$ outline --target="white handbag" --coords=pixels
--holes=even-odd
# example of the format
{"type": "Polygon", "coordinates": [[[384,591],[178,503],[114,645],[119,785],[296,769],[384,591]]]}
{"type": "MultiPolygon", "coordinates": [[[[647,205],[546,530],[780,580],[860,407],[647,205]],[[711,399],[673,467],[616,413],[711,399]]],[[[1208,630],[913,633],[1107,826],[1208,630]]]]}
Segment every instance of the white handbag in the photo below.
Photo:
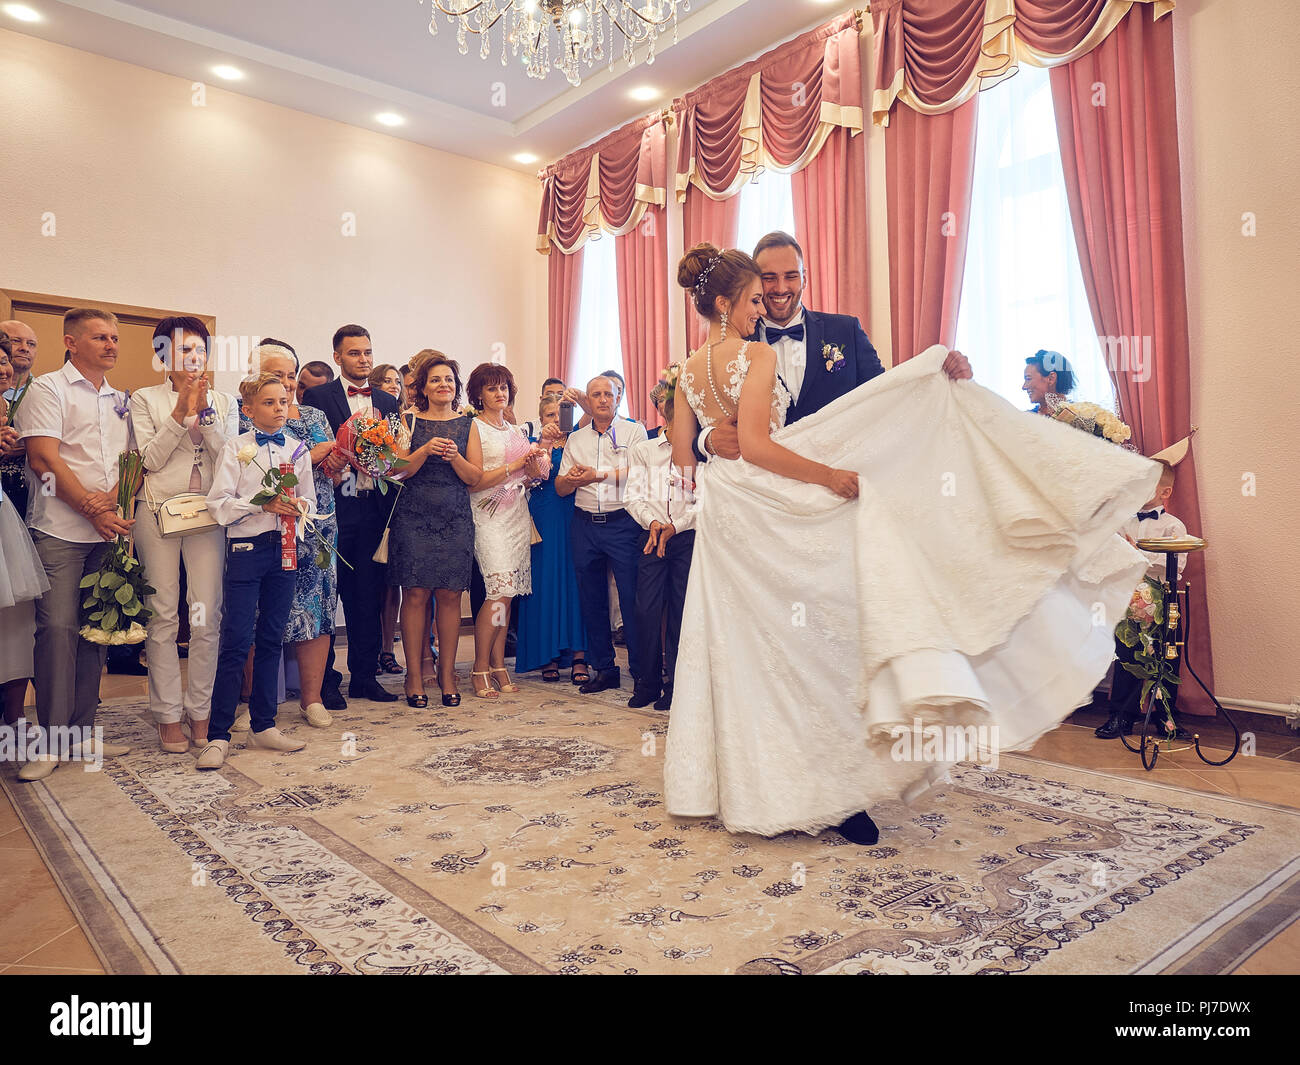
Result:
{"type": "Polygon", "coordinates": [[[164,538],[181,537],[219,527],[219,523],[209,509],[205,494],[198,492],[186,492],[169,497],[159,503],[154,502],[149,486],[149,477],[145,476],[146,503],[155,514],[160,534],[164,538]]]}

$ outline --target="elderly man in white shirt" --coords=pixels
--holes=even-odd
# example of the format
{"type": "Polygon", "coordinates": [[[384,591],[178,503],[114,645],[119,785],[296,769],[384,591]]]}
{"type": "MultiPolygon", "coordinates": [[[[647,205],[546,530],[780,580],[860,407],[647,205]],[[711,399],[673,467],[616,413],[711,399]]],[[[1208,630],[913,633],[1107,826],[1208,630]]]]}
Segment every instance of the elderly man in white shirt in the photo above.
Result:
{"type": "MultiPolygon", "coordinates": [[[[37,604],[35,674],[37,713],[42,728],[67,727],[88,730],[94,727],[106,647],[80,639],[82,578],[97,571],[116,535],[129,533],[133,522],[118,516],[116,501],[119,456],[131,445],[127,396],[111,387],[105,376],[116,364],[118,353],[117,320],[110,312],[78,307],[64,315],[64,343],[71,356],[61,369],[36,378],[18,413],[18,426],[35,479],[29,507],[29,526],[52,588],[37,604]]],[[[19,772],[20,779],[31,781],[47,778],[59,764],[55,753],[30,760],[19,772]]],[[[130,748],[86,739],[80,744],[82,755],[118,756],[130,748]]]]}
{"type": "Polygon", "coordinates": [[[586,393],[592,408],[592,422],[570,433],[555,486],[559,496],[576,495],[572,532],[572,549],[583,618],[588,637],[587,659],[593,676],[579,690],[588,694],[621,686],[621,674],[615,663],[609,616],[606,568],[612,568],[623,610],[630,671],[635,683],[649,666],[642,663],[635,622],[636,577],[643,532],[625,508],[623,495],[627,476],[629,447],[647,438],[644,426],[614,416],[615,391],[612,382],[604,375],[590,380],[586,393]]]}

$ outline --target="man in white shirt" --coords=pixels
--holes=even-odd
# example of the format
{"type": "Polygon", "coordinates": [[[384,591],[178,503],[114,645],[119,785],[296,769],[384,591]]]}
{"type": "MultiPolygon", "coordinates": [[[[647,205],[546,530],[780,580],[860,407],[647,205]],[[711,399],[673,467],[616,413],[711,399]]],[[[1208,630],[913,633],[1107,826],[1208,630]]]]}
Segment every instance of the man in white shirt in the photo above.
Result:
{"type": "Polygon", "coordinates": [[[672,464],[673,397],[666,397],[662,405],[664,428],[660,436],[632,445],[625,497],[626,507],[645,532],[638,570],[636,601],[636,625],[644,674],[637,682],[628,706],[639,709],[653,702],[656,710],[670,710],[683,610],[694,544],[695,503],[693,490],[684,485],[672,464]],[[667,682],[661,682],[660,660],[665,663],[667,682]],[[660,637],[666,611],[666,647],[660,637]]]}
{"type": "Polygon", "coordinates": [[[641,528],[625,509],[624,496],[630,447],[647,438],[644,426],[614,416],[615,389],[609,378],[602,376],[590,380],[586,393],[592,409],[592,423],[570,433],[555,486],[559,496],[576,495],[572,531],[572,549],[584,624],[588,637],[587,659],[593,676],[579,691],[590,693],[621,687],[621,674],[615,663],[609,616],[606,568],[612,568],[624,614],[630,670],[635,683],[650,666],[642,662],[634,618],[637,567],[643,538],[641,528]]]}
{"type": "MultiPolygon", "coordinates": [[[[58,370],[36,378],[18,413],[18,426],[34,477],[28,525],[52,587],[36,604],[35,684],[38,720],[44,730],[58,726],[93,729],[107,647],[80,639],[82,578],[97,571],[117,534],[128,534],[133,523],[117,515],[118,457],[131,446],[127,396],[113,389],[106,379],[118,357],[118,330],[115,315],[100,310],[75,307],[64,316],[64,341],[71,358],[58,370]]],[[[47,778],[59,764],[54,755],[28,761],[18,776],[27,781],[47,778]]],[[[94,750],[110,757],[127,753],[126,746],[90,741],[94,750]]]]}

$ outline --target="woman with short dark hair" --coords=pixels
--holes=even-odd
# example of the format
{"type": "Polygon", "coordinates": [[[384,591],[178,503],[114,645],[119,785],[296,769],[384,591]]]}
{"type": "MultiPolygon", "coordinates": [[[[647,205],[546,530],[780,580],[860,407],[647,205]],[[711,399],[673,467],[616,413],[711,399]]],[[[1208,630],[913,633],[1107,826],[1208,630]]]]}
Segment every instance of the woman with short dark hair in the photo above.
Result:
{"type": "Polygon", "coordinates": [[[1027,358],[1022,389],[1034,404],[1031,412],[1051,415],[1057,405],[1075,389],[1076,375],[1066,358],[1058,352],[1041,349],[1027,358]]]}
{"type": "Polygon", "coordinates": [[[478,412],[468,443],[466,458],[481,471],[470,497],[475,528],[475,557],[485,582],[486,598],[476,617],[474,678],[484,677],[482,684],[474,679],[475,694],[480,698],[497,698],[500,692],[518,692],[504,665],[505,640],[512,598],[532,591],[530,553],[532,525],[526,499],[528,482],[545,479],[550,471],[550,452],[530,443],[523,432],[505,419],[505,408],[512,406],[517,392],[512,373],[501,364],[485,363],[475,368],[466,387],[470,403],[478,412]],[[504,682],[492,681],[494,676],[504,676],[504,682]]]}

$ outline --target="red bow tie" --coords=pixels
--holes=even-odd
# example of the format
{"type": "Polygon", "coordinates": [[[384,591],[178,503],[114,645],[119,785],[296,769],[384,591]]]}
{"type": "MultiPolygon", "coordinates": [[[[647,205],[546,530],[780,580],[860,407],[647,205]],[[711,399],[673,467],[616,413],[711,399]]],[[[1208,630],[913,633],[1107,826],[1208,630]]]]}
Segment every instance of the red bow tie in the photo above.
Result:
{"type": "Polygon", "coordinates": [[[348,385],[347,394],[350,397],[359,395],[370,397],[372,392],[371,387],[357,388],[348,385]]]}

